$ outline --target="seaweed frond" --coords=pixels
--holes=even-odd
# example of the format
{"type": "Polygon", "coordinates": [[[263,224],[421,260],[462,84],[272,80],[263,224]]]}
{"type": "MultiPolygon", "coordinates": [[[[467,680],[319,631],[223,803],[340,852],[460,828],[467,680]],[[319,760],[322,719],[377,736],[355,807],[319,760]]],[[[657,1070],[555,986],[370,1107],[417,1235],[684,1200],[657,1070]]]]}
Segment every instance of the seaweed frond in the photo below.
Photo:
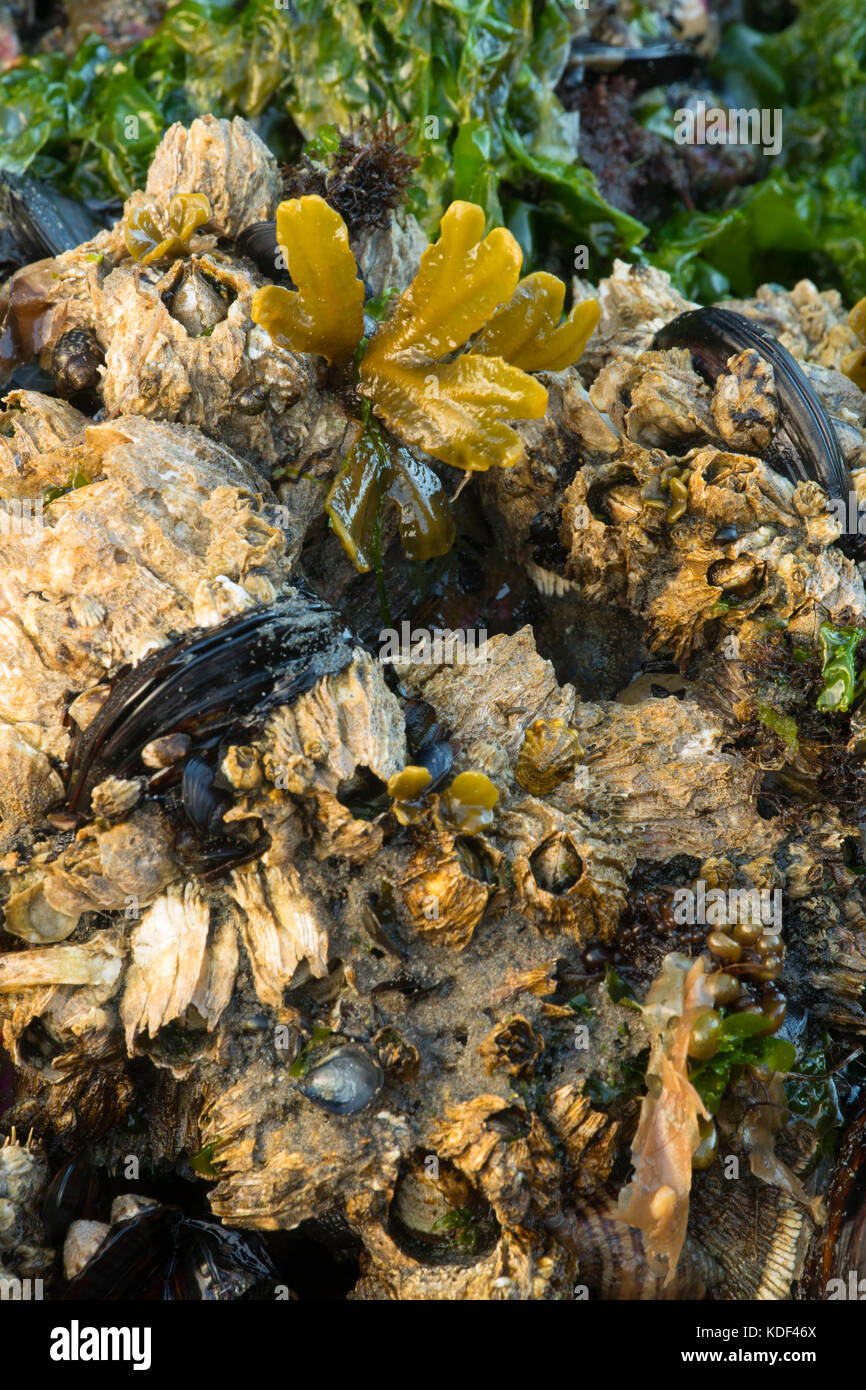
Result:
{"type": "Polygon", "coordinates": [[[591,299],[576,302],[565,320],[561,322],[565,293],[565,283],[547,272],[537,272],[520,280],[510,301],[498,309],[473,345],[473,351],[486,356],[500,357],[528,372],[564,370],[578,360],[598,322],[600,313],[597,301],[591,299]]]}
{"type": "Polygon", "coordinates": [[[366,305],[343,217],[319,193],[311,193],[282,203],[277,210],[276,237],[297,290],[268,285],[255,291],[251,316],[281,348],[320,355],[342,368],[335,389],[345,390],[349,363],[354,356],[355,388],[364,400],[356,438],[329,492],[326,508],[341,542],[358,570],[380,569],[381,511],[385,497],[397,504],[400,540],[409,559],[423,561],[448,552],[455,530],[446,491],[433,469],[405,446],[417,445],[433,458],[469,472],[512,466],[524,457],[524,443],[510,421],[543,417],[548,393],[529,370],[559,370],[579,356],[599,316],[594,301],[578,304],[561,324],[565,287],[551,275],[529,276],[518,285],[522,255],[514,236],[502,227],[485,234],[484,209],[469,202],[453,202],[442,217],[440,239],[426,249],[413,282],[392,305],[392,292],[366,305]],[[472,346],[480,332],[483,352],[472,346]]]}
{"type": "Polygon", "coordinates": [[[160,228],[158,211],[154,205],[144,205],[134,209],[128,215],[124,224],[124,238],[127,249],[134,260],[145,265],[164,259],[178,259],[189,254],[191,236],[194,231],[208,222],[211,216],[211,208],[208,198],[203,193],[176,194],[169,203],[167,214],[168,231],[160,228]]]}
{"type": "Polygon", "coordinates": [[[466,470],[486,470],[492,465],[508,467],[523,458],[523,440],[506,422],[517,418],[540,418],[547,408],[547,393],[537,381],[502,358],[467,352],[450,361],[444,360],[476,334],[516,289],[522,257],[518,244],[508,231],[499,227],[484,236],[485,212],[475,204],[454,202],[442,217],[440,239],[423,253],[418,274],[398,302],[395,310],[369,343],[360,365],[360,391],[372,401],[375,412],[402,438],[444,462],[466,470]]]}
{"type": "Polygon", "coordinates": [[[276,285],[259,288],[253,297],[252,316],[280,346],[300,352],[319,354],[330,363],[348,361],[362,337],[364,289],[350,248],[346,226],[339,214],[316,194],[281,203],[277,211],[277,241],[298,291],[291,291],[276,285]]]}

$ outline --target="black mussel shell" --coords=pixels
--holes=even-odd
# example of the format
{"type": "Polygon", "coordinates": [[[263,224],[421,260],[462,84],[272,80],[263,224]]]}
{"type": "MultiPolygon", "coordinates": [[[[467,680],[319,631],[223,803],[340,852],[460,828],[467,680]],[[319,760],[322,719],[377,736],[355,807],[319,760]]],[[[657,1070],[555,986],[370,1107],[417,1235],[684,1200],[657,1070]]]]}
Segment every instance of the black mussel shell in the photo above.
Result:
{"type": "Polygon", "coordinates": [[[56,1245],[61,1243],[70,1225],[77,1220],[95,1220],[99,1217],[103,1196],[99,1170],[82,1155],[59,1170],[52,1179],[43,1199],[42,1214],[46,1237],[49,1244],[56,1245]]]}
{"type": "Polygon", "coordinates": [[[101,224],[94,219],[86,208],[27,175],[5,174],[0,175],[0,208],[8,219],[22,254],[22,263],[57,256],[93,239],[101,229],[101,224]]]}
{"type": "Polygon", "coordinates": [[[276,1271],[262,1243],[257,1235],[225,1229],[213,1222],[184,1217],[177,1208],[161,1205],[150,1207],[125,1220],[114,1223],[96,1253],[65,1288],[63,1299],[92,1301],[141,1300],[225,1301],[241,1298],[256,1284],[276,1279],[276,1271]]]}
{"type": "Polygon", "coordinates": [[[641,47],[628,47],[593,41],[576,40],[572,46],[570,60],[576,67],[600,76],[619,74],[635,82],[638,89],[643,90],[659,85],[686,80],[700,63],[699,55],[690,45],[674,41],[651,44],[641,47]]]}
{"type": "Polygon", "coordinates": [[[224,813],[232,805],[232,797],[214,787],[215,773],[213,766],[204,759],[195,755],[188,758],[184,764],[182,782],[182,797],[184,808],[191,821],[202,834],[213,834],[220,830],[224,813]]]}
{"type": "Polygon", "coordinates": [[[252,1233],[226,1229],[211,1222],[189,1218],[183,1221],[178,1233],[177,1249],[166,1288],[166,1297],[186,1301],[226,1301],[239,1299],[258,1283],[276,1280],[277,1273],[260,1238],[252,1233]]]}
{"type": "Polygon", "coordinates": [[[64,1300],[110,1301],[131,1299],[149,1301],[163,1299],[166,1279],[173,1266],[177,1238],[182,1219],[181,1213],[173,1208],[160,1206],[151,1208],[128,1220],[113,1225],[96,1253],[85,1266],[66,1286],[63,1296],[64,1300]]]}
{"type": "Polygon", "coordinates": [[[351,659],[353,649],[338,614],[319,599],[297,592],[271,604],[253,608],[217,626],[190,631],[175,642],[157,650],[117,679],[107,700],[93,722],[73,739],[68,768],[68,805],[71,810],[88,811],[91,789],[107,776],[139,775],[141,749],[154,739],[173,732],[189,733],[197,750],[215,749],[229,729],[251,725],[273,705],[291,702],[323,676],[341,671],[351,659]]]}
{"type": "Polygon", "coordinates": [[[442,740],[426,744],[412,759],[412,765],[423,767],[431,774],[431,780],[423,790],[425,796],[440,787],[452,767],[455,755],[455,744],[449,741],[442,740]]]}
{"type": "Polygon", "coordinates": [[[240,232],[236,239],[235,246],[237,254],[249,258],[269,280],[287,287],[293,287],[293,283],[286,269],[282,253],[277,241],[275,221],[260,221],[251,224],[240,232]]]}
{"type": "MultiPolygon", "coordinates": [[[[401,687],[398,691],[403,696],[403,708],[406,736],[411,762],[415,762],[415,756],[423,748],[438,741],[446,741],[449,733],[447,726],[438,721],[435,709],[427,702],[421,699],[407,697],[401,687]]],[[[390,669],[386,663],[385,672],[390,669]]]]}
{"type": "Polygon", "coordinates": [[[712,385],[724,370],[729,356],[752,348],[773,366],[780,409],[780,426],[766,459],[781,473],[793,481],[814,481],[820,484],[832,499],[846,499],[852,485],[835,432],[823,405],[798,363],[780,343],[743,315],[721,308],[702,308],[683,313],[663,327],[654,337],[653,346],[658,349],[683,348],[690,350],[696,370],[712,385]]]}

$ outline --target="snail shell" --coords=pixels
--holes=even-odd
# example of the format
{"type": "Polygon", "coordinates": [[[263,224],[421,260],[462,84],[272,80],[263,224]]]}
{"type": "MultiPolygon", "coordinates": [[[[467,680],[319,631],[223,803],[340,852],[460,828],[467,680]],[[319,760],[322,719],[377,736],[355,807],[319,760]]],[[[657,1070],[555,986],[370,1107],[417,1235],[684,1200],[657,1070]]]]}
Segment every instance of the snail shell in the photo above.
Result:
{"type": "Polygon", "coordinates": [[[51,368],[58,394],[64,397],[71,397],[97,386],[100,379],[100,367],[104,361],[103,353],[93,333],[87,328],[76,328],[65,333],[57,340],[52,353],[51,368]]]}
{"type": "Polygon", "coordinates": [[[342,1045],[309,1071],[299,1088],[306,1097],[330,1113],[341,1115],[354,1115],[363,1110],[382,1089],[384,1078],[382,1068],[363,1048],[352,1042],[342,1045]]]}
{"type": "Polygon", "coordinates": [[[558,1239],[576,1251],[579,1262],[579,1280],[603,1300],[657,1301],[662,1300],[702,1299],[708,1290],[720,1283],[724,1273],[713,1259],[692,1239],[687,1238],[671,1282],[666,1284],[667,1270],[663,1263],[658,1269],[653,1268],[644,1249],[642,1232],[616,1217],[616,1196],[600,1194],[585,1200],[571,1213],[552,1218],[547,1225],[558,1239]]]}
{"type": "Polygon", "coordinates": [[[267,393],[259,387],[252,386],[239,391],[232,399],[232,407],[240,413],[251,416],[263,413],[267,409],[268,400],[267,393]]]}
{"type": "Polygon", "coordinates": [[[515,776],[520,785],[532,794],[543,795],[553,790],[557,785],[571,777],[583,751],[576,732],[560,719],[549,721],[538,719],[527,728],[516,762],[515,776]]]}

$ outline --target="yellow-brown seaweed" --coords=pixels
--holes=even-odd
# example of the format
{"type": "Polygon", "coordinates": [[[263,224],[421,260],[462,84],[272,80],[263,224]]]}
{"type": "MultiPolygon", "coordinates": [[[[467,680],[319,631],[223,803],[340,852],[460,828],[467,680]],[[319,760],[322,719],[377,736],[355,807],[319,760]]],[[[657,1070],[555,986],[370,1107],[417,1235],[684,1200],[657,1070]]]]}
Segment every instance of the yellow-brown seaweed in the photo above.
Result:
{"type": "Polygon", "coordinates": [[[579,359],[601,315],[597,301],[585,300],[575,303],[566,319],[561,322],[565,293],[565,284],[555,276],[546,272],[536,272],[521,279],[510,301],[498,309],[474,344],[472,350],[489,356],[500,357],[528,372],[564,370],[579,359]]]}
{"type": "Polygon", "coordinates": [[[362,337],[364,291],[349,244],[348,232],[341,215],[316,194],[281,202],[277,212],[277,243],[282,250],[297,292],[273,285],[260,288],[253,297],[252,316],[278,345],[290,350],[322,355],[330,363],[348,360],[362,337]]]}
{"type": "Polygon", "coordinates": [[[447,791],[441,797],[441,811],[446,820],[453,826],[465,833],[472,834],[493,823],[494,809],[500,795],[493,782],[483,773],[468,771],[456,776],[447,791]]]}
{"type": "Polygon", "coordinates": [[[149,264],[164,259],[176,259],[188,253],[193,232],[207,223],[211,216],[211,206],[205,194],[190,193],[174,195],[169,204],[167,216],[168,232],[160,230],[157,209],[150,204],[133,209],[129,214],[124,225],[125,244],[132,258],[142,264],[149,264]]]}
{"type": "Polygon", "coordinates": [[[396,310],[371,341],[360,364],[360,389],[373,403],[374,411],[401,437],[447,463],[466,470],[486,470],[492,465],[509,467],[523,458],[524,444],[507,420],[542,417],[547,407],[547,393],[539,383],[501,358],[466,352],[450,362],[442,360],[466,343],[490,318],[499,304],[510,299],[516,286],[521,260],[519,245],[507,230],[498,227],[484,237],[484,210],[472,203],[454,202],[442,216],[440,240],[424,252],[418,274],[398,302],[396,310]]]}

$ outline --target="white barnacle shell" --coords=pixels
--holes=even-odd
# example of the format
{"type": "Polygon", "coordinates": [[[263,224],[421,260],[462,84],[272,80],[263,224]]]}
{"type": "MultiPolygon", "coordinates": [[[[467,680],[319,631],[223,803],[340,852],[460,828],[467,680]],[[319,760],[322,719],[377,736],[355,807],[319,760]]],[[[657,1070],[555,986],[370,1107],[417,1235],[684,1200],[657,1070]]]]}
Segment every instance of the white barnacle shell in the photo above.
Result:
{"type": "Polygon", "coordinates": [[[106,1223],[87,1220],[77,1220],[72,1222],[67,1233],[63,1249],[63,1266],[66,1279],[72,1279],[83,1270],[102,1244],[110,1229],[106,1223]]]}
{"type": "Polygon", "coordinates": [[[200,1011],[212,1027],[230,997],[234,974],[230,939],[218,935],[214,952],[208,953],[209,905],[191,882],[181,887],[174,885],[157,898],[143,918],[132,939],[132,961],[120,1010],[128,1050],[132,1055],[137,1035],[148,1034],[152,1039],[164,1025],[183,1016],[191,1004],[201,1005],[200,1011]]]}
{"type": "Polygon", "coordinates": [[[405,730],[399,702],[387,687],[381,665],[364,652],[357,651],[349,665],[336,674],[325,676],[290,705],[281,706],[267,722],[264,765],[266,774],[275,782],[282,772],[282,786],[290,792],[304,794],[312,786],[335,794],[341,781],[349,779],[359,766],[366,767],[384,782],[406,765],[405,730]],[[329,750],[325,763],[314,755],[321,749],[329,750]]]}
{"type": "Polygon", "coordinates": [[[188,127],[176,122],[165,133],[155,153],[148,172],[146,190],[149,199],[166,208],[172,197],[181,193],[204,193],[210,201],[211,215],[207,227],[224,236],[235,237],[246,225],[272,216],[276,205],[279,179],[274,156],[249,124],[239,116],[230,121],[206,114],[194,120],[188,127]]]}
{"type": "Polygon", "coordinates": [[[112,935],[106,932],[96,933],[87,943],[75,945],[60,945],[0,955],[0,993],[50,985],[92,986],[98,1002],[103,1002],[112,996],[119,982],[123,964],[123,955],[112,935]]]}
{"type": "Polygon", "coordinates": [[[24,888],[10,895],[4,910],[4,927],[7,932],[24,940],[37,944],[63,941],[71,935],[77,925],[80,914],[68,914],[57,909],[46,899],[42,882],[29,884],[24,888]]]}
{"type": "Polygon", "coordinates": [[[156,1199],[132,1193],[123,1193],[113,1200],[110,1212],[110,1221],[112,1225],[135,1217],[148,1210],[160,1205],[159,1201],[156,1199]]]}
{"type": "Polygon", "coordinates": [[[212,579],[204,579],[198,584],[193,600],[196,625],[204,627],[215,626],[224,622],[254,605],[255,601],[245,589],[224,575],[218,575],[212,579]]]}
{"type": "Polygon", "coordinates": [[[111,819],[122,815],[136,804],[140,798],[144,782],[144,778],[122,779],[111,776],[105,779],[93,789],[91,800],[93,813],[97,816],[111,819]]]}
{"type": "Polygon", "coordinates": [[[299,875],[293,867],[267,867],[260,863],[253,863],[234,870],[228,892],[237,904],[239,929],[251,963],[256,992],[262,1003],[279,1008],[283,993],[302,961],[308,961],[311,975],[321,978],[327,974],[328,937],[326,917],[322,908],[303,891],[299,875]]]}

